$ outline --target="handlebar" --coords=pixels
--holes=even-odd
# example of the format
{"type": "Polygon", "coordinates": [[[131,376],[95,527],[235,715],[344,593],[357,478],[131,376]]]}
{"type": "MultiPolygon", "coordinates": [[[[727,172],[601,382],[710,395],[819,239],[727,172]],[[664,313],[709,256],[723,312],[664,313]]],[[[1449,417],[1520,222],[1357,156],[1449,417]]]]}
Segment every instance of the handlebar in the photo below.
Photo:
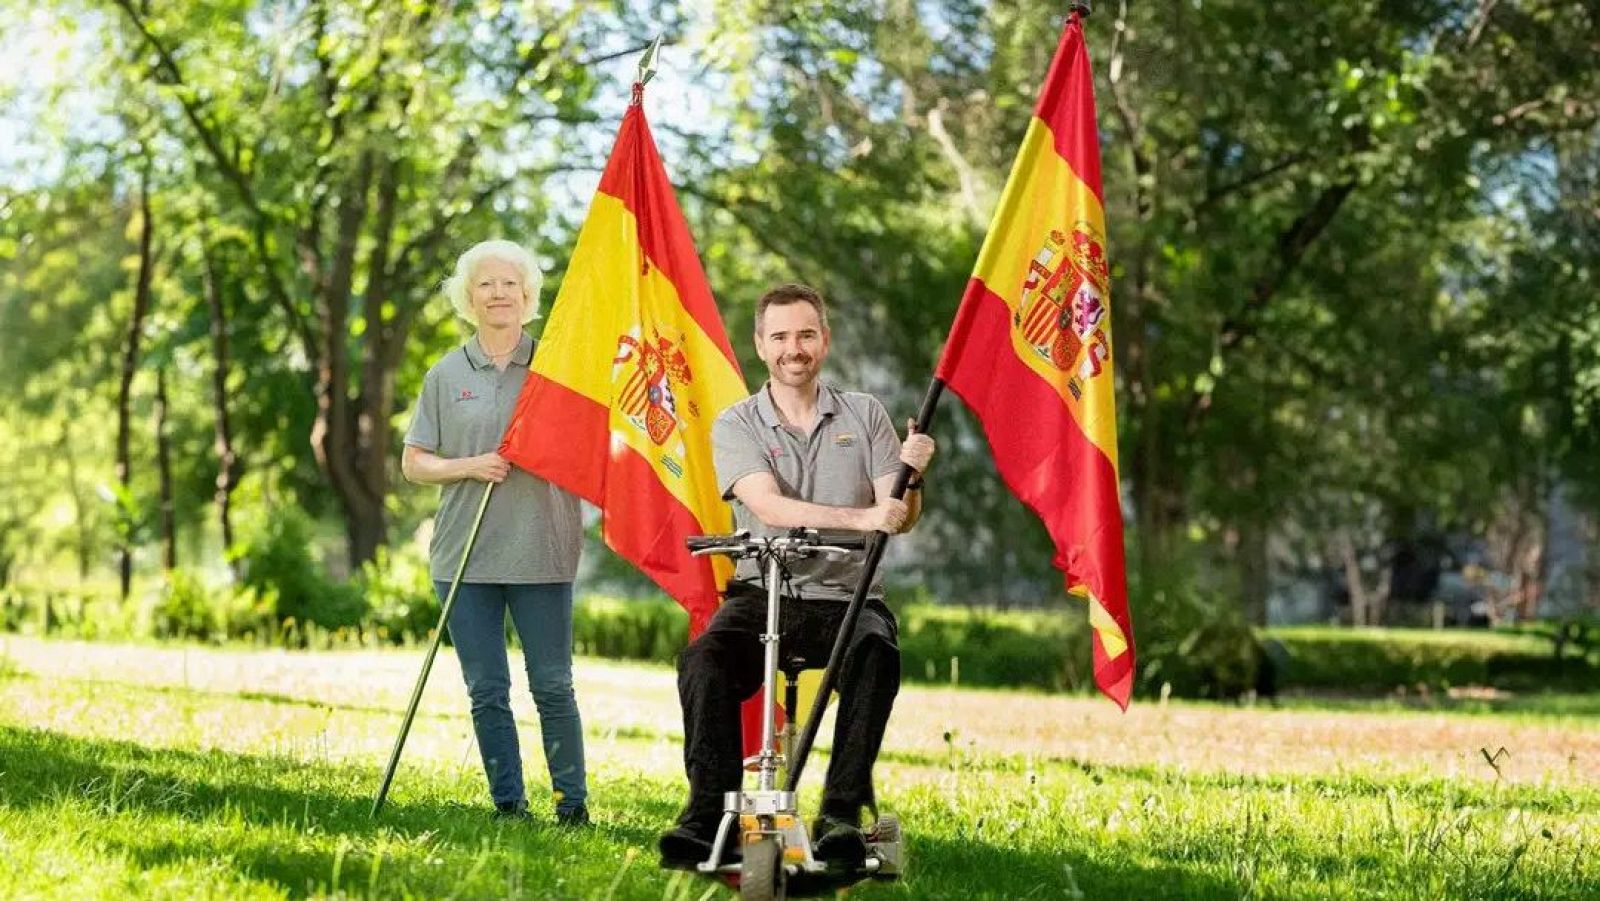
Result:
{"type": "Polygon", "coordinates": [[[797,528],[784,535],[765,537],[752,537],[747,530],[725,535],[709,535],[689,536],[686,540],[687,549],[695,556],[719,554],[736,557],[755,556],[764,553],[779,553],[796,556],[810,556],[818,554],[841,554],[865,550],[868,538],[860,535],[823,536],[818,530],[797,528]]]}

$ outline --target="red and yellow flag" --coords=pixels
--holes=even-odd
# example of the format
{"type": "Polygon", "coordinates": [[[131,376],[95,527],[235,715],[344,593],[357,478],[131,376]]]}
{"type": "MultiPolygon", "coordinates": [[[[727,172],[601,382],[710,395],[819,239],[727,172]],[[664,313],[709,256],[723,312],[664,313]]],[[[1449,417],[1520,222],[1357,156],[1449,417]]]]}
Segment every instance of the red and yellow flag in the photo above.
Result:
{"type": "Polygon", "coordinates": [[[1068,590],[1087,597],[1093,634],[1094,676],[1101,691],[1125,708],[1130,698],[1134,673],[1134,647],[1128,606],[1118,473],[1109,286],[1098,142],[1091,71],[1078,13],[1068,22],[936,372],[978,416],[993,448],[998,470],[1009,488],[1043,520],[1056,546],[1055,566],[1064,572],[1068,590]]]}
{"type": "Polygon", "coordinates": [[[713,613],[732,566],[723,558],[695,558],[685,549],[685,536],[732,531],[732,513],[718,493],[711,452],[711,428],[717,415],[748,392],[642,109],[642,90],[636,89],[573,253],[500,453],[509,461],[584,498],[602,510],[605,543],[644,572],[689,612],[691,635],[698,634],[713,613]]]}

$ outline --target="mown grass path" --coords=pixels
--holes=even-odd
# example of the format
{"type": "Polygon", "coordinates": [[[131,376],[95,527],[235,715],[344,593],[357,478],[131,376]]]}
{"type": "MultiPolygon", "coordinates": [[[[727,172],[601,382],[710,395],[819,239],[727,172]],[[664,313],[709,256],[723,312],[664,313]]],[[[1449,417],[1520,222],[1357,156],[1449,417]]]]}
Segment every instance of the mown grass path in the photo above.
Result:
{"type": "MultiPolygon", "coordinates": [[[[652,841],[681,801],[679,720],[671,670],[583,659],[576,675],[586,726],[597,828],[575,834],[541,822],[501,827],[488,821],[459,676],[448,656],[441,656],[385,817],[369,819],[370,799],[421,656],[416,652],[295,653],[57,642],[0,636],[0,896],[694,898],[727,896],[710,883],[655,870],[652,841]]],[[[861,886],[851,894],[866,898],[1370,898],[1600,898],[1600,724],[1585,716],[1498,715],[1139,704],[1124,715],[1102,700],[908,686],[901,696],[880,769],[879,796],[908,822],[912,870],[900,884],[861,886]]],[[[529,773],[541,772],[531,700],[518,691],[529,773]]]]}

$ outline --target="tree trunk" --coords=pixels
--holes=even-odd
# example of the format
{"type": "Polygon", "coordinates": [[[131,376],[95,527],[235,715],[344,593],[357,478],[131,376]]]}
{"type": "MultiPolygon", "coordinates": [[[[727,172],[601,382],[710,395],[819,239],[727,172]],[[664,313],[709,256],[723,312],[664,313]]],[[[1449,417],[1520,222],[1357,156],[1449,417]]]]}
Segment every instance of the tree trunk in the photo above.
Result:
{"type": "Polygon", "coordinates": [[[1535,619],[1539,616],[1540,606],[1549,585],[1552,566],[1551,541],[1551,513],[1557,506],[1556,494],[1558,490],[1555,478],[1547,466],[1541,465],[1533,479],[1533,495],[1536,499],[1536,506],[1532,513],[1532,524],[1535,536],[1528,566],[1521,593],[1522,606],[1518,618],[1523,621],[1535,619]]]}
{"type": "Polygon", "coordinates": [[[123,526],[119,558],[120,597],[125,602],[131,593],[132,561],[132,527],[124,519],[134,515],[131,499],[131,397],[133,380],[137,370],[142,332],[151,301],[153,225],[149,193],[150,163],[146,155],[140,178],[140,216],[139,261],[133,308],[126,335],[118,397],[118,427],[117,431],[115,473],[122,491],[119,501],[118,517],[123,526]]]}
{"type": "Polygon", "coordinates": [[[163,567],[169,573],[177,567],[175,513],[170,460],[170,445],[168,424],[169,408],[166,381],[166,367],[163,363],[157,370],[157,386],[154,409],[154,416],[159,484],[159,515],[161,535],[164,548],[163,567]]]}
{"type": "Polygon", "coordinates": [[[1370,601],[1365,587],[1358,557],[1352,539],[1347,531],[1341,530],[1338,536],[1338,552],[1343,565],[1350,605],[1352,626],[1361,626],[1369,624],[1370,601]]]}
{"type": "Polygon", "coordinates": [[[1587,513],[1579,513],[1582,532],[1588,539],[1585,550],[1582,577],[1584,607],[1600,616],[1600,553],[1595,550],[1600,547],[1600,517],[1587,513]]]}
{"type": "Polygon", "coordinates": [[[347,508],[346,532],[349,550],[350,575],[358,573],[363,564],[376,558],[378,549],[383,546],[386,539],[387,519],[383,503],[364,505],[358,509],[347,508]]]}
{"type": "MultiPolygon", "coordinates": [[[[353,404],[349,334],[354,273],[374,167],[372,152],[361,155],[357,168],[340,197],[337,219],[337,243],[319,303],[321,344],[318,349],[317,390],[318,409],[311,434],[314,455],[338,497],[346,523],[350,571],[355,572],[365,562],[374,558],[386,535],[386,514],[383,496],[374,496],[362,470],[371,462],[361,449],[361,431],[387,434],[387,426],[373,423],[369,402],[359,397],[353,404]]],[[[387,409],[376,419],[387,421],[387,409]]],[[[364,343],[371,353],[370,339],[364,343]]]]}
{"type": "Polygon", "coordinates": [[[1268,524],[1252,520],[1248,520],[1239,526],[1238,561],[1243,610],[1248,624],[1263,627],[1268,625],[1268,599],[1270,591],[1268,541],[1268,524]]]}
{"type": "Polygon", "coordinates": [[[354,523],[351,560],[354,568],[375,557],[377,549],[386,540],[385,499],[389,492],[392,429],[391,419],[395,398],[395,374],[404,353],[404,333],[393,317],[386,317],[384,311],[393,287],[392,239],[399,198],[400,162],[385,160],[378,174],[371,246],[366,265],[367,282],[361,306],[367,326],[357,408],[355,439],[360,493],[377,513],[375,521],[354,523]]]}
{"type": "MultiPolygon", "coordinates": [[[[216,504],[222,543],[225,554],[236,544],[231,516],[231,496],[238,484],[237,458],[233,444],[228,388],[230,365],[228,337],[228,313],[210,245],[204,247],[204,289],[210,313],[210,333],[215,364],[212,376],[212,396],[214,409],[215,435],[214,449],[218,460],[218,472],[215,482],[216,490],[213,497],[216,504]]],[[[239,575],[237,564],[229,554],[229,564],[236,579],[239,575]]]]}
{"type": "Polygon", "coordinates": [[[1540,604],[1547,581],[1548,567],[1548,523],[1542,510],[1535,513],[1532,520],[1527,550],[1517,564],[1517,616],[1519,623],[1537,619],[1540,604]]]}

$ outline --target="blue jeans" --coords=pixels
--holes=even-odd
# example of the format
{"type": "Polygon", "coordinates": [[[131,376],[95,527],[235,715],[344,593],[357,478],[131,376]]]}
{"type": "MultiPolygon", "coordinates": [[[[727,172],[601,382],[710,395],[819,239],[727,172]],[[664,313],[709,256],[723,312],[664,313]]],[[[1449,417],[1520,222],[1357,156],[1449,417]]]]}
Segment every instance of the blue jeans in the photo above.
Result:
{"type": "MultiPolygon", "coordinates": [[[[510,705],[510,680],[504,620],[508,609],[521,642],[528,679],[539,716],[544,750],[559,811],[583,806],[587,796],[582,725],[571,681],[573,587],[571,583],[525,584],[462,583],[447,625],[470,697],[473,724],[493,800],[497,803],[526,801],[517,731],[510,705]]],[[[448,594],[449,582],[437,581],[434,586],[441,601],[448,594]]]]}

